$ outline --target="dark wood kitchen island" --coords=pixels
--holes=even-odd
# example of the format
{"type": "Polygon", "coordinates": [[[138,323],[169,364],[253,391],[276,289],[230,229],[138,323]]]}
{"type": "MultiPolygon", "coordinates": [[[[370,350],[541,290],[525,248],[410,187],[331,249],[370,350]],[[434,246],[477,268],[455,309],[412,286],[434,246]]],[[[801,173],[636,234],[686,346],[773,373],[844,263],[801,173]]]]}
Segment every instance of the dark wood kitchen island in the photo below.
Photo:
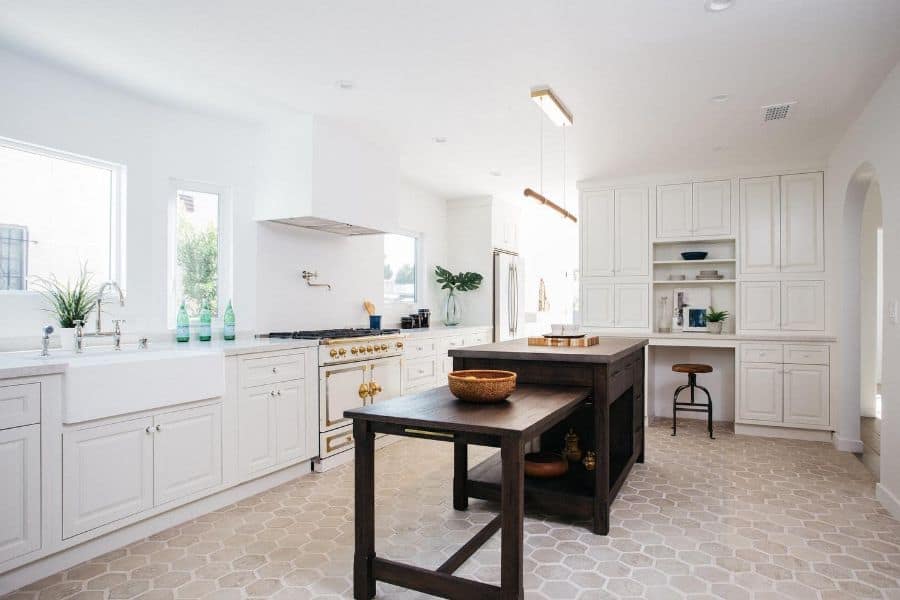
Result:
{"type": "MultiPolygon", "coordinates": [[[[608,535],[610,506],[627,477],[634,463],[644,461],[644,349],[648,342],[645,338],[601,338],[599,345],[582,348],[529,346],[524,339],[450,350],[455,370],[484,369],[499,369],[517,372],[519,384],[533,384],[588,387],[592,392],[579,408],[565,420],[540,435],[540,449],[552,451],[563,450],[566,433],[572,430],[579,436],[582,452],[596,452],[596,468],[592,471],[578,463],[573,463],[567,474],[559,479],[525,479],[525,508],[548,514],[556,514],[591,519],[594,533],[608,535]]],[[[453,499],[456,510],[467,510],[469,497],[497,501],[501,499],[502,466],[499,452],[470,470],[468,466],[468,445],[455,442],[453,499]]]]}

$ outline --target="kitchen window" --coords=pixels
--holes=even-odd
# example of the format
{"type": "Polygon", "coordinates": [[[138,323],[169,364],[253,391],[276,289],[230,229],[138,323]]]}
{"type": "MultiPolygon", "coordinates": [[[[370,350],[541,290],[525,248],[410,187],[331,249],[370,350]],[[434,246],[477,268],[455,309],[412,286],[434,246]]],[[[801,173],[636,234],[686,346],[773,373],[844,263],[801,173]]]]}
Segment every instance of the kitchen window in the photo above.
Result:
{"type": "Polygon", "coordinates": [[[418,252],[419,242],[416,237],[398,234],[385,234],[384,239],[384,299],[386,303],[415,303],[417,298],[418,280],[418,252]]]}
{"type": "Polygon", "coordinates": [[[169,321],[173,327],[180,306],[183,301],[191,319],[197,319],[204,302],[208,303],[214,317],[220,317],[230,298],[230,249],[228,223],[228,196],[224,188],[213,185],[180,181],[172,181],[171,191],[169,236],[170,240],[169,265],[169,321]]]}
{"type": "Polygon", "coordinates": [[[122,241],[120,211],[120,184],[125,168],[113,164],[6,139],[0,139],[0,292],[27,292],[34,277],[55,277],[63,283],[77,278],[83,266],[93,275],[95,286],[111,279],[121,280],[122,241]]]}

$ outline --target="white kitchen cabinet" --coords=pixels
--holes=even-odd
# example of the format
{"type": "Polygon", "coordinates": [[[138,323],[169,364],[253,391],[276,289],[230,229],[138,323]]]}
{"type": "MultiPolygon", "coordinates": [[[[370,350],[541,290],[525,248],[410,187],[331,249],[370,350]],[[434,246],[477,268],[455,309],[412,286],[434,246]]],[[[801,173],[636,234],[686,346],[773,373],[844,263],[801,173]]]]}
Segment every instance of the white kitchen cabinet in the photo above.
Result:
{"type": "Polygon", "coordinates": [[[781,326],[782,330],[803,331],[825,331],[825,281],[792,280],[794,281],[781,281],[781,326]]]}
{"type": "Polygon", "coordinates": [[[41,395],[39,383],[20,384],[0,386],[0,430],[19,426],[35,424],[40,422],[40,405],[41,395]]]}
{"type": "Polygon", "coordinates": [[[240,390],[237,402],[238,438],[238,471],[244,477],[272,468],[277,463],[276,433],[277,421],[275,404],[273,400],[274,389],[273,385],[264,385],[240,390]]]}
{"type": "Polygon", "coordinates": [[[685,238],[691,236],[693,220],[692,195],[692,185],[688,183],[661,186],[657,187],[657,209],[656,214],[657,226],[656,237],[661,239],[666,238],[685,238]]]}
{"type": "Polygon", "coordinates": [[[312,454],[316,453],[309,448],[309,441],[307,433],[310,416],[308,410],[305,388],[302,381],[290,381],[276,385],[274,398],[276,422],[275,431],[275,458],[277,463],[282,463],[297,459],[307,458],[312,454]]]}
{"type": "Polygon", "coordinates": [[[494,200],[492,207],[492,243],[494,248],[505,250],[512,252],[518,252],[521,211],[518,207],[507,202],[494,200]]]}
{"type": "Polygon", "coordinates": [[[615,189],[614,200],[615,223],[614,240],[614,270],[616,276],[647,276],[649,267],[649,249],[648,230],[649,220],[647,188],[615,189]]]}
{"type": "Polygon", "coordinates": [[[740,400],[738,410],[740,418],[746,420],[781,422],[783,413],[783,377],[781,364],[753,363],[742,363],[741,371],[740,400]]]}
{"type": "Polygon", "coordinates": [[[615,199],[613,190],[603,190],[599,191],[586,191],[582,193],[581,210],[581,268],[583,277],[608,277],[613,276],[615,266],[614,262],[615,246],[614,229],[615,199]]]}
{"type": "Polygon", "coordinates": [[[585,326],[604,327],[611,327],[615,326],[614,303],[614,284],[601,280],[582,280],[581,291],[581,324],[585,326]]]}
{"type": "Polygon", "coordinates": [[[692,235],[698,237],[726,236],[732,234],[731,184],[729,180],[699,182],[692,184],[692,235]]]}
{"type": "Polygon", "coordinates": [[[649,326],[649,313],[648,284],[616,284],[614,289],[615,309],[615,326],[626,328],[645,328],[649,326]]]}
{"type": "Polygon", "coordinates": [[[740,315],[742,330],[778,330],[780,326],[781,299],[779,282],[768,282],[744,281],[741,285],[741,308],[740,315]]]}
{"type": "Polygon", "coordinates": [[[800,425],[827,425],[829,421],[829,367],[820,365],[806,365],[790,364],[784,366],[783,394],[784,408],[784,423],[800,425]]]}
{"type": "Polygon", "coordinates": [[[41,545],[41,516],[40,512],[41,498],[40,425],[29,425],[0,431],[0,515],[0,563],[19,557],[39,549],[41,545]]]}
{"type": "Polygon", "coordinates": [[[781,176],[781,181],[780,254],[782,272],[820,272],[824,270],[824,191],[823,172],[781,176]]]}
{"type": "Polygon", "coordinates": [[[67,538],[143,511],[153,506],[153,481],[154,473],[153,450],[153,419],[149,417],[63,432],[63,537],[67,538]]]}
{"type": "Polygon", "coordinates": [[[156,506],[186,497],[201,491],[222,484],[222,408],[219,403],[158,415],[154,420],[154,498],[156,506]]]}
{"type": "Polygon", "coordinates": [[[746,273],[770,273],[779,271],[780,261],[780,191],[779,176],[747,179],[740,180],[741,262],[741,272],[746,273]]]}

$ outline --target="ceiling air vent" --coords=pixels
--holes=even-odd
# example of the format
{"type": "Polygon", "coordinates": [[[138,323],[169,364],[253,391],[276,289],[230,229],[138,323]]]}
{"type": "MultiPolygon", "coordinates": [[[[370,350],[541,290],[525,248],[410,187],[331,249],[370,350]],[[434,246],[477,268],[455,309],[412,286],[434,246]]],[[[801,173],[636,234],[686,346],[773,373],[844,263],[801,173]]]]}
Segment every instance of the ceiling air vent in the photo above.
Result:
{"type": "Polygon", "coordinates": [[[762,107],[764,121],[782,120],[787,118],[791,107],[797,102],[787,102],[789,103],[784,103],[765,106],[762,107]]]}

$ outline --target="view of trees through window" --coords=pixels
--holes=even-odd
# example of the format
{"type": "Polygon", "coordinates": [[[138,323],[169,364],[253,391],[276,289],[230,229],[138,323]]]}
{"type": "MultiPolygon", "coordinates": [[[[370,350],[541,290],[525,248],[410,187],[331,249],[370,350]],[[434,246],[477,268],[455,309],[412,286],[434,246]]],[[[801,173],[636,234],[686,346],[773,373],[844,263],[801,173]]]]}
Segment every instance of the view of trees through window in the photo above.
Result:
{"type": "Polygon", "coordinates": [[[175,281],[175,294],[178,301],[184,300],[189,316],[197,317],[204,301],[208,302],[213,315],[218,315],[219,223],[219,194],[184,190],[178,190],[176,204],[177,220],[176,224],[175,281]]]}
{"type": "Polygon", "coordinates": [[[385,234],[384,239],[384,298],[386,302],[416,302],[416,269],[417,241],[415,237],[395,234],[385,234]]]}

